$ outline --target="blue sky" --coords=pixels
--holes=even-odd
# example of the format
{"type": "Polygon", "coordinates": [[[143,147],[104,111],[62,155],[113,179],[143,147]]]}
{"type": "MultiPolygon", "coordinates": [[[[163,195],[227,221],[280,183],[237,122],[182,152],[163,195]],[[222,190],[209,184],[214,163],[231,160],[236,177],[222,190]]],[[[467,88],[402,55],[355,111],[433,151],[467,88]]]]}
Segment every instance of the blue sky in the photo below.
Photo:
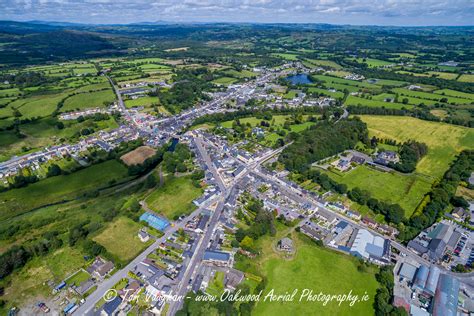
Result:
{"type": "Polygon", "coordinates": [[[90,23],[130,23],[146,21],[207,22],[298,22],[343,24],[410,25],[474,25],[474,0],[1,0],[0,20],[16,20],[20,21],[39,20],[90,23]]]}

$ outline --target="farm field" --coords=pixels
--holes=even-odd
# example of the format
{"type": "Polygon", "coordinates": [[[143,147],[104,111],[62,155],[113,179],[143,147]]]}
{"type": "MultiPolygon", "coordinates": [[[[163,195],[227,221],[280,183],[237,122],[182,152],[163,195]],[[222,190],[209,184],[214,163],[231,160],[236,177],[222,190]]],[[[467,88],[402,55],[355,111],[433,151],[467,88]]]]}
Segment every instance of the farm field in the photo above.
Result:
{"type": "MultiPolygon", "coordinates": [[[[265,297],[272,288],[275,294],[283,294],[287,291],[291,293],[294,289],[298,289],[297,298],[292,302],[271,302],[262,300],[257,303],[252,314],[257,315],[316,315],[320,314],[343,315],[373,315],[373,300],[378,284],[372,271],[364,272],[359,272],[357,268],[357,259],[318,247],[305,236],[292,232],[292,238],[296,247],[295,257],[291,259],[284,259],[272,249],[276,245],[277,238],[264,237],[260,243],[262,251],[256,262],[252,264],[256,270],[267,278],[267,284],[261,297],[265,297]],[[321,292],[327,294],[345,294],[352,290],[352,294],[362,296],[365,292],[370,296],[369,301],[356,304],[352,307],[344,303],[340,306],[335,302],[330,302],[325,306],[320,302],[297,301],[303,289],[313,290],[313,296],[321,292]]],[[[279,239],[284,236],[282,232],[278,232],[279,239]]]]}
{"type": "Polygon", "coordinates": [[[124,263],[129,261],[135,257],[154,241],[150,240],[146,243],[141,242],[137,234],[142,227],[143,226],[126,217],[120,217],[110,224],[98,235],[92,239],[106,248],[106,249],[120,261],[124,263]]]}
{"type": "Polygon", "coordinates": [[[349,95],[344,103],[347,106],[353,105],[354,106],[362,106],[377,107],[381,107],[393,109],[401,109],[406,108],[404,109],[414,108],[412,107],[414,106],[405,104],[392,102],[384,102],[382,99],[381,101],[362,98],[350,95],[350,97],[349,95]]]}
{"type": "Polygon", "coordinates": [[[124,102],[127,108],[138,107],[142,107],[140,106],[147,107],[148,107],[154,104],[159,104],[159,100],[157,97],[153,97],[145,96],[147,97],[143,97],[135,99],[125,100],[124,102]]]}
{"type": "Polygon", "coordinates": [[[83,93],[72,96],[67,98],[64,103],[63,107],[61,109],[62,112],[65,112],[77,110],[81,110],[89,108],[94,108],[98,107],[102,108],[106,106],[104,103],[112,103],[115,99],[115,95],[111,89],[107,90],[99,91],[88,93],[83,93]]]}
{"type": "Polygon", "coordinates": [[[472,103],[472,100],[457,97],[449,96],[445,96],[437,94],[425,92],[415,91],[410,90],[402,88],[397,88],[392,90],[395,92],[400,94],[399,100],[403,96],[407,96],[424,103],[427,104],[438,102],[440,102],[441,99],[446,98],[448,103],[465,104],[472,103]]]}
{"type": "Polygon", "coordinates": [[[11,218],[39,207],[70,199],[76,198],[89,191],[98,189],[102,187],[107,186],[110,181],[114,180],[120,182],[128,179],[127,173],[127,169],[117,161],[111,160],[80,170],[69,175],[63,175],[45,179],[27,186],[23,188],[15,189],[0,193],[0,220],[5,220],[11,218]]]}
{"type": "Polygon", "coordinates": [[[465,82],[474,83],[474,75],[470,74],[465,74],[461,75],[458,79],[458,81],[463,82],[465,82]]]}
{"type": "Polygon", "coordinates": [[[142,164],[144,161],[154,155],[156,151],[152,148],[148,146],[140,146],[132,151],[127,153],[120,158],[127,166],[134,165],[142,164]]]}
{"type": "Polygon", "coordinates": [[[196,188],[193,184],[192,180],[187,176],[179,177],[173,177],[171,176],[166,179],[163,187],[157,188],[144,200],[151,209],[163,215],[169,219],[173,219],[190,213],[195,209],[195,205],[191,202],[202,194],[203,190],[202,188],[196,188]]]}
{"type": "Polygon", "coordinates": [[[470,93],[467,93],[454,90],[446,89],[440,89],[442,90],[437,90],[433,91],[433,93],[449,96],[462,98],[474,100],[474,94],[470,93]]]}
{"type": "Polygon", "coordinates": [[[428,148],[428,153],[418,163],[416,170],[419,173],[436,178],[441,177],[448,168],[450,163],[454,160],[456,154],[466,148],[474,148],[474,130],[469,128],[442,123],[425,121],[409,117],[383,116],[372,116],[362,115],[361,118],[367,124],[369,131],[369,136],[375,135],[380,138],[390,138],[401,142],[413,139],[427,144],[428,148]]]}
{"type": "Polygon", "coordinates": [[[55,119],[49,117],[21,125],[20,130],[25,137],[21,139],[11,131],[2,131],[0,134],[0,161],[9,159],[13,155],[24,154],[23,148],[29,148],[33,149],[55,144],[62,139],[70,141],[77,141],[81,129],[86,128],[90,128],[106,130],[118,127],[118,125],[113,118],[97,122],[89,120],[79,123],[76,121],[64,121],[64,129],[57,129],[55,119]]]}
{"type": "Polygon", "coordinates": [[[405,217],[409,218],[426,193],[430,191],[431,187],[431,181],[420,175],[406,175],[394,172],[390,173],[372,169],[364,165],[344,173],[328,171],[326,173],[328,176],[339,183],[343,183],[347,185],[349,189],[356,187],[368,191],[375,198],[388,203],[399,204],[405,211],[405,217]]]}
{"type": "Polygon", "coordinates": [[[309,87],[308,90],[309,93],[316,93],[326,95],[335,98],[343,98],[345,93],[338,91],[333,92],[326,89],[317,88],[313,87],[309,87]]]}
{"type": "Polygon", "coordinates": [[[219,78],[212,81],[212,82],[216,84],[225,85],[229,85],[234,83],[238,81],[238,79],[231,77],[221,77],[219,78]]]}
{"type": "Polygon", "coordinates": [[[307,61],[311,64],[318,66],[328,67],[336,69],[342,69],[342,66],[333,61],[329,60],[315,59],[306,59],[306,61],[307,61]]]}

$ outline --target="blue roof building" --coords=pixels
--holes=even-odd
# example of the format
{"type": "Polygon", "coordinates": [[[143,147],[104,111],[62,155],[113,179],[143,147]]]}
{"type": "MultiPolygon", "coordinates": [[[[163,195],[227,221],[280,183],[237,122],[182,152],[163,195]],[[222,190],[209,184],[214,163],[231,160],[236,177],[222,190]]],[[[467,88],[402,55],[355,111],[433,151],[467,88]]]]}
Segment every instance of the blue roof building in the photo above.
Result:
{"type": "Polygon", "coordinates": [[[164,231],[170,224],[167,220],[163,218],[149,212],[146,212],[139,217],[140,221],[144,221],[146,222],[152,227],[161,231],[164,231]]]}

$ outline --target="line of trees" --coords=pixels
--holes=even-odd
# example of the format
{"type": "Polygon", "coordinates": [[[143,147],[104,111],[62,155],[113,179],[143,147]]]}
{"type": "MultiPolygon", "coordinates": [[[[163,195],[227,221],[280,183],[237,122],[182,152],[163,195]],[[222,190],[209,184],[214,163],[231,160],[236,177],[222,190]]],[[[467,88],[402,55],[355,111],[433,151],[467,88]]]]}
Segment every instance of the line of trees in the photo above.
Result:
{"type": "Polygon", "coordinates": [[[455,195],[457,187],[461,181],[467,180],[474,169],[474,150],[467,150],[460,153],[449,169],[445,173],[441,181],[434,186],[431,192],[428,193],[424,200],[425,205],[421,209],[414,213],[410,219],[404,223],[400,230],[399,238],[404,241],[408,241],[415,237],[422,230],[432,225],[436,220],[442,216],[445,210],[449,205],[455,195]]]}
{"type": "Polygon", "coordinates": [[[409,140],[401,145],[399,152],[400,160],[398,163],[389,163],[389,167],[394,169],[403,173],[410,173],[414,171],[418,162],[421,158],[427,154],[428,148],[426,144],[418,142],[413,140],[409,140]]]}

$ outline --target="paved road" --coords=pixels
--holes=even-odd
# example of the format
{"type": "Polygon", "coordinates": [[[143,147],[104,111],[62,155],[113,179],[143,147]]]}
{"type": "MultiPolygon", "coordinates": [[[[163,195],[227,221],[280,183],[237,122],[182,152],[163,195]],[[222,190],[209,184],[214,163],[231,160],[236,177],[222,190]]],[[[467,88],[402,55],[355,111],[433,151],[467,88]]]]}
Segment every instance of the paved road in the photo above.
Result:
{"type": "Polygon", "coordinates": [[[132,270],[136,265],[142,261],[151,253],[157,249],[160,244],[164,242],[175,232],[179,229],[184,227],[187,222],[202,212],[206,208],[216,201],[209,201],[193,212],[184,219],[173,226],[169,226],[165,231],[164,235],[158,239],[144,251],[140,254],[126,266],[122,269],[118,271],[108,279],[99,284],[96,290],[90,295],[86,299],[85,303],[78,308],[74,313],[74,315],[93,315],[93,310],[95,305],[103,296],[107,291],[109,289],[122,279],[128,275],[128,271],[132,270]]]}
{"type": "MultiPolygon", "coordinates": [[[[356,228],[369,230],[372,233],[383,238],[387,238],[387,236],[381,234],[377,231],[370,228],[344,216],[339,213],[329,209],[319,202],[307,196],[299,189],[289,186],[276,177],[268,175],[257,170],[253,170],[254,173],[266,179],[272,183],[280,187],[281,191],[291,195],[290,197],[299,202],[309,202],[315,207],[320,208],[335,215],[339,220],[343,220],[350,223],[356,228]]],[[[418,262],[418,263],[430,266],[432,263],[412,251],[394,239],[390,239],[392,247],[407,255],[410,258],[418,262]]],[[[474,288],[474,272],[468,273],[457,273],[452,271],[448,271],[445,267],[438,265],[439,268],[445,273],[457,278],[460,281],[474,288]]]]}

